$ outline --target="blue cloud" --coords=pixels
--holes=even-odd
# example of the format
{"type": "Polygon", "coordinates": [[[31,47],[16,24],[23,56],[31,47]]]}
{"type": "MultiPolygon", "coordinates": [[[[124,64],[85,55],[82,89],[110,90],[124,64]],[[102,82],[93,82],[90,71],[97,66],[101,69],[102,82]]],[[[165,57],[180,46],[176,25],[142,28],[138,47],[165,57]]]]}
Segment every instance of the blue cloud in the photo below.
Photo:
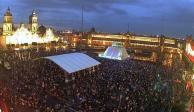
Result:
{"type": "Polygon", "coordinates": [[[14,17],[14,23],[18,23],[23,22],[28,23],[28,17],[33,9],[37,10],[39,18],[39,23],[53,26],[59,28],[71,27],[76,29],[80,29],[81,19],[81,8],[84,7],[84,26],[86,31],[92,26],[96,27],[97,30],[107,32],[122,32],[127,31],[127,25],[130,24],[130,30],[134,32],[149,34],[164,34],[172,36],[179,36],[183,37],[187,34],[194,34],[194,7],[193,9],[194,1],[192,0],[132,0],[0,0],[0,18],[3,19],[3,15],[7,7],[10,6],[12,12],[14,17]]]}

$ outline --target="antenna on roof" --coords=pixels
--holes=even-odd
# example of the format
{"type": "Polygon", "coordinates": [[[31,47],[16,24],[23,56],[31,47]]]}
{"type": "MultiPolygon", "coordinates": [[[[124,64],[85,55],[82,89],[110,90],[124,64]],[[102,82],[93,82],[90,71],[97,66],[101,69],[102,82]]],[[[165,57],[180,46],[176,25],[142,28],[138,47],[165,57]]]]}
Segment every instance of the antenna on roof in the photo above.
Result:
{"type": "Polygon", "coordinates": [[[82,50],[82,48],[83,44],[82,46],[83,33],[84,25],[83,27],[84,23],[84,19],[83,21],[84,17],[83,18],[84,14],[84,11],[83,13],[84,9],[83,4],[82,6],[82,13],[81,17],[82,15],[81,26],[81,32],[80,43],[79,41],[80,44],[79,49],[82,50]]]}
{"type": "Polygon", "coordinates": [[[84,7],[82,5],[82,17],[81,30],[83,34],[83,15],[84,17],[83,13],[83,9],[84,7]]]}
{"type": "Polygon", "coordinates": [[[128,34],[129,32],[129,22],[128,24],[128,34]]]}

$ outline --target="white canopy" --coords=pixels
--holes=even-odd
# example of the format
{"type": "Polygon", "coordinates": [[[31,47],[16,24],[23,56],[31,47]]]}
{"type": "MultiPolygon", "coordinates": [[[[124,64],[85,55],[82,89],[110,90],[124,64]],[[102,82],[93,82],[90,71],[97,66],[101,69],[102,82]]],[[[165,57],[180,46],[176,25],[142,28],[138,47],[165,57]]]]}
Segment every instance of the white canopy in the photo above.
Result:
{"type": "Polygon", "coordinates": [[[45,58],[50,60],[57,64],[59,66],[67,72],[70,73],[76,72],[81,70],[89,68],[100,64],[100,62],[99,62],[85,54],[81,53],[70,53],[68,54],[58,55],[46,57],[45,58]]]}

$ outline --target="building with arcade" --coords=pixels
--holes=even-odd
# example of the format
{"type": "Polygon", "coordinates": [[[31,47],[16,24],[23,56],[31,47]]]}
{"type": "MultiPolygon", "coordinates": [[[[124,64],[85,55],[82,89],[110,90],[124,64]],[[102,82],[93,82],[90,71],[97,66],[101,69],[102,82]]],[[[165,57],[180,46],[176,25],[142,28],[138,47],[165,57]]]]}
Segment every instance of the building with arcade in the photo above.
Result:
{"type": "Polygon", "coordinates": [[[101,33],[93,32],[91,33],[85,34],[82,38],[82,43],[86,45],[91,48],[96,49],[105,49],[110,46],[115,42],[119,42],[131,53],[129,54],[133,54],[129,56],[135,58],[133,59],[144,60],[149,61],[156,62],[156,60],[160,60],[159,57],[163,56],[162,58],[164,59],[161,59],[166,61],[161,62],[165,65],[167,65],[171,66],[172,60],[175,58],[182,59],[183,47],[184,40],[179,39],[170,37],[167,37],[160,35],[161,36],[157,35],[152,36],[146,35],[139,35],[131,33],[121,34],[115,34],[101,33]]]}

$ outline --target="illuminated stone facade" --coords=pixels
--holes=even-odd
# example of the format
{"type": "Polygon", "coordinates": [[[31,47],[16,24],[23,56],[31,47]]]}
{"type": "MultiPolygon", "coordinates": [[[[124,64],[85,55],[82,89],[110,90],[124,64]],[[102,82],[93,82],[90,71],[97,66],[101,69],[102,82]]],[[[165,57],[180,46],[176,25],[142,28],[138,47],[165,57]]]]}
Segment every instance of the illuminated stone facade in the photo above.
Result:
{"type": "Polygon", "coordinates": [[[49,43],[53,41],[58,41],[58,37],[55,36],[53,32],[50,28],[46,30],[45,34],[39,35],[38,28],[38,17],[35,11],[33,10],[31,15],[29,17],[29,21],[28,28],[26,28],[24,24],[21,24],[20,27],[17,28],[13,30],[13,24],[12,15],[10,9],[8,8],[4,16],[3,27],[2,35],[0,37],[0,46],[6,49],[7,45],[11,45],[13,44],[18,46],[19,45],[26,44],[24,45],[35,43],[49,43]]]}
{"type": "MultiPolygon", "coordinates": [[[[151,56],[152,57],[147,59],[144,57],[138,57],[138,60],[150,60],[154,61],[159,60],[165,60],[162,62],[164,65],[168,65],[171,66],[172,60],[174,58],[173,56],[177,55],[179,59],[182,59],[182,52],[183,43],[180,39],[172,38],[161,36],[150,36],[142,35],[124,34],[118,34],[116,35],[112,34],[94,33],[90,33],[92,34],[88,34],[82,38],[82,42],[85,43],[87,43],[88,46],[92,48],[104,49],[112,45],[113,42],[121,42],[127,48],[128,48],[138,54],[144,52],[148,52],[146,51],[152,52],[151,56]],[[160,59],[161,56],[164,58],[160,59]],[[161,55],[162,53],[164,56],[161,55]],[[174,54],[176,55],[171,55],[174,54]]],[[[137,56],[134,57],[137,58],[137,56]]]]}
{"type": "Polygon", "coordinates": [[[12,15],[9,7],[6,11],[5,16],[4,14],[3,28],[3,36],[7,36],[12,35],[13,31],[13,26],[12,15]]]}
{"type": "Polygon", "coordinates": [[[38,18],[36,14],[35,10],[33,10],[31,15],[29,17],[29,28],[32,33],[36,33],[38,29],[38,18]]]}

